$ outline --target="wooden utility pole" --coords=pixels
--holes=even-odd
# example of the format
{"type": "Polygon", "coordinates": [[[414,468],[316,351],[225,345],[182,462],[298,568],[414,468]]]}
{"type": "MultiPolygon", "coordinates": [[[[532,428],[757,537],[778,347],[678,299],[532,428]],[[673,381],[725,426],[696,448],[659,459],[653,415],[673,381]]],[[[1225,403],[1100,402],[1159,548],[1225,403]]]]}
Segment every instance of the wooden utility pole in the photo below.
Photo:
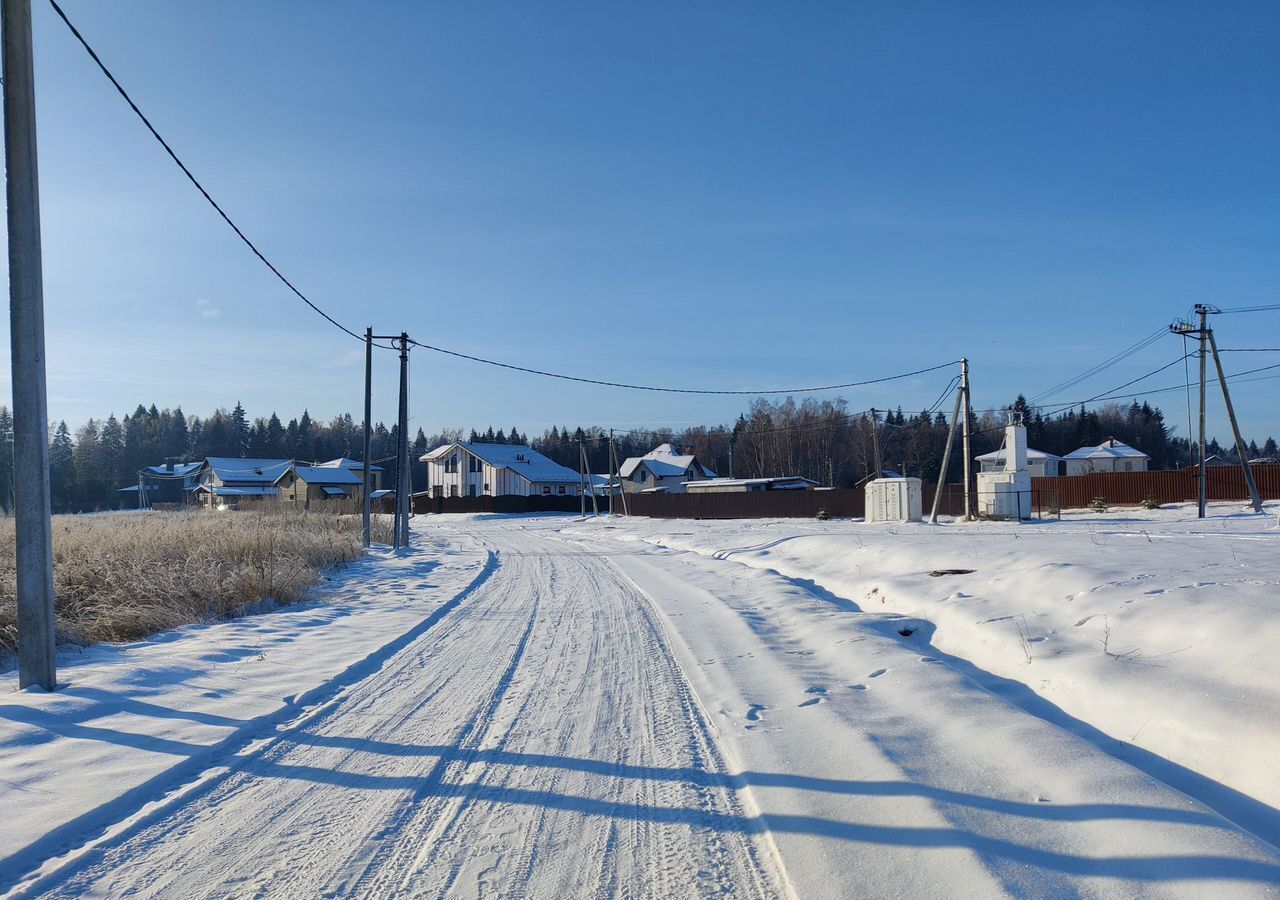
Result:
{"type": "MultiPolygon", "coordinates": [[[[581,465],[586,474],[588,486],[590,493],[593,512],[594,516],[598,517],[599,513],[597,498],[594,488],[594,478],[591,472],[589,456],[585,447],[585,443],[580,444],[581,458],[581,465]]],[[[585,515],[585,504],[584,506],[584,517],[585,515]]]]}
{"type": "Polygon", "coordinates": [[[19,688],[35,686],[52,691],[56,685],[54,596],[42,272],[32,38],[30,0],[4,0],[0,7],[0,42],[3,46],[3,91],[10,302],[14,448],[14,499],[19,688]]]}
{"type": "Polygon", "coordinates": [[[372,367],[373,332],[370,326],[365,333],[365,383],[363,437],[363,454],[362,536],[363,546],[367,549],[371,544],[371,515],[372,505],[371,496],[373,480],[371,458],[372,367]]]}
{"type": "Polygon", "coordinates": [[[951,452],[963,404],[963,393],[958,389],[952,418],[944,448],[941,469],[936,486],[929,520],[929,524],[936,524],[942,494],[945,488],[951,452]]]}
{"type": "Polygon", "coordinates": [[[1261,499],[1248,460],[1246,450],[1230,396],[1227,381],[1222,366],[1212,330],[1208,330],[1207,335],[1208,343],[1213,355],[1217,373],[1236,446],[1236,450],[1254,511],[1260,514],[1263,510],[1261,499]]]}
{"type": "Polygon", "coordinates": [[[972,412],[968,362],[967,358],[961,358],[961,377],[960,388],[963,401],[962,440],[964,484],[964,499],[965,519],[971,521],[975,517],[972,503],[971,484],[972,477],[971,470],[971,447],[970,420],[972,412]]]}
{"type": "Polygon", "coordinates": [[[609,494],[608,513],[611,518],[614,514],[614,495],[616,487],[614,473],[614,464],[616,457],[614,451],[614,431],[610,429],[608,442],[609,478],[609,494]]]}
{"type": "Polygon", "coordinates": [[[585,519],[586,507],[586,492],[585,488],[586,470],[586,461],[583,444],[579,443],[580,452],[579,457],[579,486],[580,508],[580,517],[585,519]]]}

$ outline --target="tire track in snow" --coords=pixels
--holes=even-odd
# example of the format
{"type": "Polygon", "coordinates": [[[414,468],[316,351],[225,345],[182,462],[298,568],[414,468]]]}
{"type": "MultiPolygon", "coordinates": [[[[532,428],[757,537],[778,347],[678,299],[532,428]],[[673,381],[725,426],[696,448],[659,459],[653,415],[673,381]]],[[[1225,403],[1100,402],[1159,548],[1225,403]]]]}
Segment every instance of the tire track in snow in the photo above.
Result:
{"type": "Polygon", "coordinates": [[[5,867],[0,886],[5,898],[28,896],[53,884],[85,865],[87,858],[125,840],[177,808],[209,792],[247,762],[267,750],[281,738],[269,736],[272,731],[286,733],[324,715],[343,694],[365,680],[376,676],[390,660],[422,637],[477,590],[498,570],[499,560],[489,551],[479,572],[462,590],[433,610],[416,625],[318,685],[290,699],[277,711],[250,721],[223,740],[191,756],[98,809],[55,830],[4,861],[5,867]]]}

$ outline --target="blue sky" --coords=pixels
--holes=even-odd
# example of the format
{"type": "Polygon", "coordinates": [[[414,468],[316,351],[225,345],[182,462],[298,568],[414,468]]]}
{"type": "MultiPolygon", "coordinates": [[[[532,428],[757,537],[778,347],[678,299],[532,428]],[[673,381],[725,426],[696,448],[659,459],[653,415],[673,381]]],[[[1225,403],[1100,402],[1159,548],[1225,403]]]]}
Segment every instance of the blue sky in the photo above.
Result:
{"type": "MultiPolygon", "coordinates": [[[[357,331],[368,325],[478,355],[613,380],[725,389],[786,387],[867,379],[969,356],[977,406],[995,406],[1054,385],[1121,350],[1202,300],[1226,307],[1280,302],[1280,61],[1275,52],[1280,6],[1270,3],[529,4],[65,2],[64,7],[177,150],[256,242],[314,300],[357,331]]],[[[75,424],[146,401],[201,414],[242,401],[250,415],[360,412],[362,347],[304,308],[250,255],[187,184],[41,0],[35,5],[51,418],[75,424]]],[[[415,352],[411,412],[422,427],[682,424],[733,419],[743,398],[663,396],[578,387],[415,352]]],[[[1280,379],[1239,385],[1237,400],[1248,437],[1280,436],[1280,379]]],[[[1172,337],[1051,401],[1085,399],[1178,357],[1182,346],[1172,337]]],[[[930,405],[949,372],[843,394],[854,408],[930,405]]],[[[1280,347],[1280,311],[1218,319],[1220,347],[1280,347]]],[[[393,359],[379,360],[377,416],[394,417],[393,359]]],[[[1280,362],[1279,354],[1237,354],[1229,371],[1280,362]]],[[[1175,424],[1186,419],[1182,394],[1157,395],[1175,424]]],[[[1133,389],[1179,384],[1180,366],[1133,389]]],[[[1225,441],[1225,420],[1215,412],[1212,431],[1225,441]]]]}

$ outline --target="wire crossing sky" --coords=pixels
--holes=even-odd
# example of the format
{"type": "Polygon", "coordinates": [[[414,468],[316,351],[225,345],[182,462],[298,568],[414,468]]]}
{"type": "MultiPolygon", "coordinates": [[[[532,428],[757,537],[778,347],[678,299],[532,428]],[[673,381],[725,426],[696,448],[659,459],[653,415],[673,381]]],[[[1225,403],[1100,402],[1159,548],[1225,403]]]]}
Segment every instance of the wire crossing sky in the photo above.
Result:
{"type": "MultiPolygon", "coordinates": [[[[406,332],[425,345],[522,369],[519,373],[434,354],[414,353],[411,416],[422,428],[596,423],[626,426],[732,421],[748,399],[729,393],[759,385],[829,385],[855,408],[928,409],[953,373],[926,371],[940,360],[970,357],[978,408],[1042,394],[1048,408],[1128,382],[1175,358],[1172,342],[1139,340],[1198,302],[1216,304],[1218,344],[1244,349],[1280,346],[1279,262],[1280,132],[1270,85],[1280,73],[1270,44],[1280,13],[1270,4],[1165,10],[1127,4],[1067,9],[1052,4],[968,5],[962,10],[817,4],[800,10],[711,5],[635,12],[556,4],[503,12],[386,2],[353,17],[339,4],[287,2],[236,9],[192,2],[61,3],[70,19],[204,188],[295,291],[350,331],[406,332]],[[663,396],[529,377],[531,371],[724,394],[663,396]],[[914,378],[835,388],[920,369],[914,378]]],[[[35,34],[52,418],[73,423],[151,402],[200,414],[242,400],[250,415],[359,412],[363,348],[299,304],[201,200],[48,6],[36,4],[35,34]]],[[[1280,400],[1267,381],[1232,391],[1248,438],[1280,432],[1280,400]]],[[[381,418],[393,416],[393,357],[376,371],[381,418]]]]}

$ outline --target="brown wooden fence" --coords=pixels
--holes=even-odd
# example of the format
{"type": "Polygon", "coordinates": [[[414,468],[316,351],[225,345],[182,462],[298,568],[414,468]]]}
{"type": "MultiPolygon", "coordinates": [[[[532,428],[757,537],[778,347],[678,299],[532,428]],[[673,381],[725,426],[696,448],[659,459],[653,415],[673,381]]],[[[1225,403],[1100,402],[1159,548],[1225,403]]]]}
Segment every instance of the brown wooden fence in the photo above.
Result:
{"type": "MultiPolygon", "coordinates": [[[[575,496],[547,496],[537,495],[525,497],[513,495],[466,497],[433,497],[423,494],[413,496],[412,508],[415,514],[438,513],[494,513],[511,514],[553,512],[571,512],[576,513],[580,511],[580,499],[575,496]]],[[[586,509],[591,510],[589,497],[586,509]]]]}
{"type": "MultiPolygon", "coordinates": [[[[1193,501],[1198,498],[1197,471],[1191,468],[1171,471],[1097,473],[1076,476],[1033,478],[1033,490],[1057,490],[1062,508],[1080,508],[1089,506],[1098,497],[1113,505],[1138,505],[1150,499],[1162,503],[1193,501]]],[[[1209,500],[1248,500],[1248,494],[1242,470],[1237,466],[1210,467],[1207,471],[1207,495],[1209,500]]],[[[1280,464],[1254,464],[1251,468],[1261,496],[1265,500],[1280,500],[1280,464]]]]}

